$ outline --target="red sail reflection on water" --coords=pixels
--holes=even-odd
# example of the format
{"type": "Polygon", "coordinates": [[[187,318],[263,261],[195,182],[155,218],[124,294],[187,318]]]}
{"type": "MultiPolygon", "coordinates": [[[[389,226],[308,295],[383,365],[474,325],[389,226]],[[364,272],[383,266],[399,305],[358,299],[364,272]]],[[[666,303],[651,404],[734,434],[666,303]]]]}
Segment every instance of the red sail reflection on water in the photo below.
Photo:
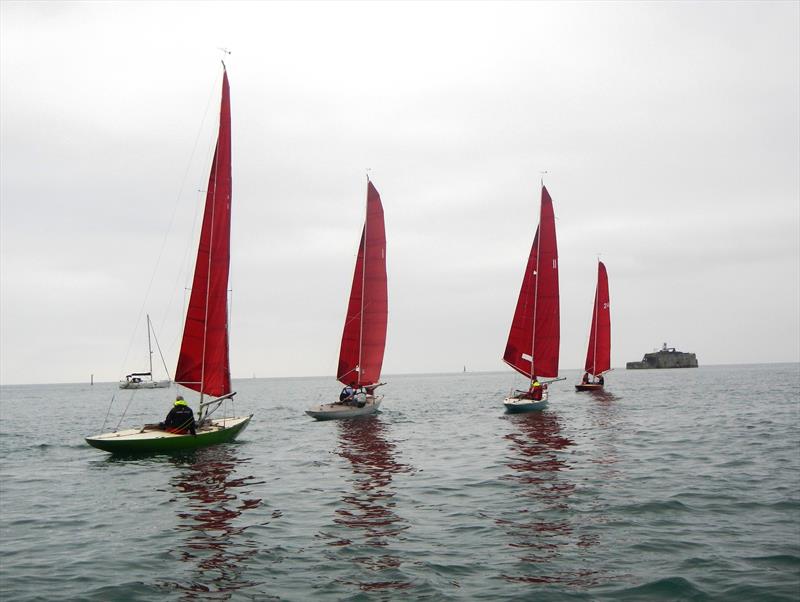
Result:
{"type": "Polygon", "coordinates": [[[170,458],[180,472],[171,481],[178,493],[175,499],[180,505],[178,516],[181,521],[174,530],[184,534],[174,552],[183,561],[194,565],[194,578],[189,582],[169,582],[166,586],[182,591],[185,599],[207,598],[228,599],[237,591],[260,585],[244,576],[248,561],[260,551],[262,544],[247,533],[249,525],[241,519],[245,513],[262,505],[262,499],[248,497],[250,487],[260,483],[251,476],[241,477],[236,473],[250,461],[237,456],[235,450],[227,446],[216,446],[202,449],[192,453],[170,458]]]}
{"type": "Polygon", "coordinates": [[[511,537],[510,547],[521,552],[521,575],[503,574],[504,579],[512,582],[533,583],[564,583],[574,586],[587,586],[596,582],[598,572],[589,570],[566,571],[558,570],[555,566],[562,553],[572,546],[585,547],[593,545],[594,537],[580,536],[572,518],[569,500],[575,491],[576,485],[567,475],[571,467],[563,458],[563,452],[575,443],[562,434],[557,415],[549,412],[523,414],[507,416],[516,429],[505,436],[510,445],[511,454],[506,465],[514,471],[507,478],[519,484],[517,496],[511,503],[508,518],[497,519],[496,523],[511,537]]]}
{"type": "MultiPolygon", "coordinates": [[[[364,418],[341,421],[338,454],[349,461],[352,472],[352,492],[342,496],[342,505],[336,509],[334,523],[351,531],[342,536],[325,533],[319,535],[330,540],[329,545],[337,547],[353,546],[373,552],[353,559],[360,565],[376,573],[399,568],[403,562],[400,557],[389,553],[392,540],[398,538],[410,526],[406,520],[396,514],[392,480],[396,474],[411,472],[412,468],[395,460],[395,443],[388,438],[388,428],[378,415],[364,418]]],[[[361,591],[406,589],[412,586],[410,582],[394,579],[368,581],[354,581],[340,580],[340,582],[357,586],[361,591]]]]}

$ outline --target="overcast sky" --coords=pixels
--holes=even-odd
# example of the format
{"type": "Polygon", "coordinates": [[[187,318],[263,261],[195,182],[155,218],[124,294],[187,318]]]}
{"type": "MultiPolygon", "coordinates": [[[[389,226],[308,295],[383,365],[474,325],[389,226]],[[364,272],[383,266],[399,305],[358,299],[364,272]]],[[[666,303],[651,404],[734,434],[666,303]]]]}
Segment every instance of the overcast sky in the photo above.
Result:
{"type": "Polygon", "coordinates": [[[537,220],[541,171],[554,200],[561,272],[561,368],[581,368],[585,356],[599,253],[609,269],[612,313],[612,365],[619,368],[665,342],[696,354],[701,364],[800,361],[800,6],[799,2],[537,3],[131,3],[5,2],[0,3],[0,327],[0,383],[111,381],[146,365],[145,311],[151,314],[171,372],[176,361],[184,299],[193,265],[199,217],[215,137],[221,77],[220,47],[226,47],[233,113],[232,376],[334,376],[353,266],[363,220],[366,169],[384,200],[390,311],[384,374],[508,369],[501,359],[537,220]]]}

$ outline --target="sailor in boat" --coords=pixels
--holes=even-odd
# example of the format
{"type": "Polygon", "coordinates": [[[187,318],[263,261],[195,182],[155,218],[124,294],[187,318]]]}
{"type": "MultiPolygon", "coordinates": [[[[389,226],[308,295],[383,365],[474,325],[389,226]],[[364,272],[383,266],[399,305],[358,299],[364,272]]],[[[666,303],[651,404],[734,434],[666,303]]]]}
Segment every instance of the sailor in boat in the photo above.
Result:
{"type": "Polygon", "coordinates": [[[604,378],[602,375],[598,376],[593,376],[590,384],[590,381],[588,373],[584,373],[582,380],[582,384],[604,385],[604,378]]]}
{"type": "Polygon", "coordinates": [[[339,401],[340,404],[361,407],[365,406],[365,400],[361,401],[356,397],[360,394],[364,394],[364,390],[363,387],[357,387],[355,382],[351,382],[349,385],[345,386],[340,394],[339,401]]]}
{"type": "Polygon", "coordinates": [[[520,399],[530,399],[536,401],[542,400],[543,391],[546,386],[541,384],[536,376],[533,376],[530,386],[528,391],[523,391],[517,390],[518,395],[516,397],[520,399]]]}
{"type": "Polygon", "coordinates": [[[347,403],[351,401],[356,394],[355,383],[352,382],[343,388],[340,394],[339,401],[341,403],[347,403]]]}
{"type": "Polygon", "coordinates": [[[345,386],[340,394],[339,402],[337,403],[344,405],[349,405],[357,407],[364,407],[366,404],[366,395],[373,395],[372,391],[377,385],[365,388],[356,386],[356,383],[352,382],[349,385],[345,386]],[[359,395],[363,396],[359,399],[359,395]]]}
{"type": "Polygon", "coordinates": [[[194,414],[192,410],[187,404],[182,396],[178,395],[172,409],[170,410],[164,422],[159,424],[160,429],[177,434],[185,434],[189,433],[196,435],[194,414]]]}

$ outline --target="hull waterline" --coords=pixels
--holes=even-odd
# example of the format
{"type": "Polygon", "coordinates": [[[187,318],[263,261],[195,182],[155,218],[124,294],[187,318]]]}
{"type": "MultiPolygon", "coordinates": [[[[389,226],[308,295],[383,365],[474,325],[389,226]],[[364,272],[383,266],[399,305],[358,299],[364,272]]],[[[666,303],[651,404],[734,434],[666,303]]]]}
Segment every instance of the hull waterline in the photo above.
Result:
{"type": "Polygon", "coordinates": [[[546,409],[548,403],[546,398],[544,399],[536,401],[511,397],[504,400],[504,403],[507,413],[520,413],[534,411],[540,411],[546,409]]]}
{"type": "Polygon", "coordinates": [[[212,420],[210,426],[205,426],[197,430],[197,435],[185,434],[174,434],[159,430],[141,429],[131,429],[98,435],[94,437],[87,437],[85,442],[94,447],[111,453],[126,454],[168,452],[198,448],[232,441],[248,426],[251,416],[212,420]]]}
{"type": "Polygon", "coordinates": [[[592,383],[587,383],[585,384],[579,384],[575,385],[576,391],[603,391],[604,385],[597,383],[598,384],[592,383]]]}

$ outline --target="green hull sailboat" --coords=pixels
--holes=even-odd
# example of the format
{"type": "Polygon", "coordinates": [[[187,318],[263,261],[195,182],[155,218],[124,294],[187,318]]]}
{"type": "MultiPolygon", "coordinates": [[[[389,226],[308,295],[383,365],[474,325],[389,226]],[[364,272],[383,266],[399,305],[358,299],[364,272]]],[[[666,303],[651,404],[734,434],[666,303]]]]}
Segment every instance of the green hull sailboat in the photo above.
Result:
{"type": "Polygon", "coordinates": [[[86,438],[87,443],[94,447],[108,452],[120,454],[153,453],[177,451],[202,447],[233,441],[247,426],[252,416],[212,420],[196,429],[196,435],[186,434],[176,434],[148,426],[138,429],[130,429],[113,432],[86,438]]]}
{"type": "Polygon", "coordinates": [[[253,415],[210,419],[211,414],[237,393],[231,390],[228,333],[228,281],[230,262],[230,229],[232,184],[231,169],[231,126],[229,86],[227,73],[223,71],[222,92],[218,138],[210,173],[194,276],[175,377],[176,384],[200,393],[199,412],[195,430],[196,434],[168,432],[163,424],[149,424],[140,428],[116,431],[86,438],[88,444],[101,450],[120,454],[166,452],[190,449],[233,441],[248,425],[253,415]],[[212,399],[204,402],[205,395],[212,399]]]}

